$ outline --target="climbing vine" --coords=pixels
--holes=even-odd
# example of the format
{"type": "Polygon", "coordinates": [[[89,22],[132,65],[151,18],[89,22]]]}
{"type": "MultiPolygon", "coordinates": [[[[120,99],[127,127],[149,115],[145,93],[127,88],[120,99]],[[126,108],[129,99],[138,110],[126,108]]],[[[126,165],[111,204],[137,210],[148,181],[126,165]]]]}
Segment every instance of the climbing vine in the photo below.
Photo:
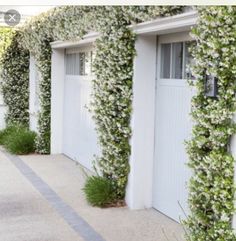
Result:
{"type": "Polygon", "coordinates": [[[236,99],[235,95],[236,87],[236,7],[227,6],[221,7],[209,7],[199,8],[199,19],[197,25],[193,30],[193,35],[196,40],[196,46],[192,49],[195,62],[193,72],[196,78],[195,88],[197,92],[192,101],[192,114],[195,124],[192,133],[192,139],[188,144],[188,151],[190,159],[189,164],[193,171],[193,175],[190,182],[190,192],[189,202],[191,213],[188,219],[185,223],[188,228],[188,240],[193,241],[231,241],[236,240],[236,236],[232,228],[232,219],[234,211],[234,196],[235,192],[234,179],[234,168],[235,162],[229,150],[230,137],[236,132],[236,126],[233,119],[236,109],[236,99]],[[212,75],[218,77],[218,93],[217,98],[206,97],[204,93],[205,89],[204,80],[206,75],[212,75]]]}
{"type": "Polygon", "coordinates": [[[3,50],[5,49],[1,56],[0,64],[1,68],[1,90],[3,94],[4,101],[8,108],[7,112],[6,119],[7,124],[20,123],[27,126],[29,123],[29,115],[28,111],[29,105],[29,52],[26,50],[19,44],[22,39],[22,35],[19,31],[13,32],[8,31],[9,34],[7,38],[5,44],[1,45],[3,50]]]}
{"type": "Polygon", "coordinates": [[[3,53],[4,53],[11,42],[12,37],[14,33],[14,30],[10,28],[4,27],[0,27],[0,60],[3,53]]]}

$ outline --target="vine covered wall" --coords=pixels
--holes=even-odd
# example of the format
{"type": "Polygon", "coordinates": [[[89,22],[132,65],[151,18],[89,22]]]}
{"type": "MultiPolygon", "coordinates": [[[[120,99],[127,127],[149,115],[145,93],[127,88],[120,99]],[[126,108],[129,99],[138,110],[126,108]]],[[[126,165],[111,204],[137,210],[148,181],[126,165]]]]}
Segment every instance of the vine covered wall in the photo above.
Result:
{"type": "Polygon", "coordinates": [[[1,56],[0,65],[2,70],[1,73],[1,90],[3,95],[4,101],[8,108],[6,118],[7,125],[8,124],[18,123],[28,126],[29,122],[29,66],[29,52],[20,46],[20,41],[22,41],[22,34],[18,31],[14,32],[11,32],[7,40],[6,45],[2,45],[5,50],[1,56]]]}
{"type": "Polygon", "coordinates": [[[195,125],[192,132],[192,139],[188,144],[188,151],[190,159],[189,165],[193,171],[193,175],[190,182],[189,203],[191,213],[186,223],[189,231],[188,240],[195,241],[231,241],[236,240],[235,234],[232,228],[232,218],[235,210],[234,203],[235,188],[234,181],[234,169],[235,161],[230,153],[229,145],[231,136],[236,133],[236,124],[232,121],[236,110],[236,97],[235,97],[236,85],[236,7],[225,6],[223,7],[209,7],[199,8],[199,19],[197,25],[193,30],[193,36],[196,40],[196,45],[193,49],[193,54],[195,61],[193,71],[196,78],[196,94],[192,100],[192,115],[195,125]],[[204,81],[206,74],[218,77],[218,93],[217,98],[206,97],[204,93],[205,89],[204,81]]]}
{"type": "Polygon", "coordinates": [[[0,27],[0,60],[2,55],[5,52],[11,41],[12,37],[14,33],[14,30],[10,28],[4,27],[0,27]]]}

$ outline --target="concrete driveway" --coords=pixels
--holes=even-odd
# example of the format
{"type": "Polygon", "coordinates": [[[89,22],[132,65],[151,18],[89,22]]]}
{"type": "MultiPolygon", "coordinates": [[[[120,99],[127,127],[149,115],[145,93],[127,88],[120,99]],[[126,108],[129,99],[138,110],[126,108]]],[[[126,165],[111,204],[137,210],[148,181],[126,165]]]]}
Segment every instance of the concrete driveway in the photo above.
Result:
{"type": "Polygon", "coordinates": [[[181,226],[153,209],[134,211],[130,211],[127,207],[117,208],[110,208],[104,209],[91,207],[87,204],[82,191],[85,178],[84,172],[81,167],[68,158],[62,155],[52,155],[46,156],[42,155],[16,156],[12,156],[0,150],[0,240],[3,241],[104,241],[183,241],[183,230],[181,226]]]}

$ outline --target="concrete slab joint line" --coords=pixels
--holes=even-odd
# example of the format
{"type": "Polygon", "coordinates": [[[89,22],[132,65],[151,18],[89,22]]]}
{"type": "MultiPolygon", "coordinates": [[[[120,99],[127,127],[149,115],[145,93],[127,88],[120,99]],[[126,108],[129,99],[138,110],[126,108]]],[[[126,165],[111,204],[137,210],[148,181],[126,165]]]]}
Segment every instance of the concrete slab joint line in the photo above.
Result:
{"type": "Polygon", "coordinates": [[[68,224],[71,228],[75,231],[86,241],[105,241],[102,236],[95,231],[73,208],[63,201],[48,185],[48,184],[43,181],[32,169],[17,156],[9,154],[9,153],[4,151],[4,153],[8,158],[22,174],[41,194],[51,205],[60,215],[68,224]]]}

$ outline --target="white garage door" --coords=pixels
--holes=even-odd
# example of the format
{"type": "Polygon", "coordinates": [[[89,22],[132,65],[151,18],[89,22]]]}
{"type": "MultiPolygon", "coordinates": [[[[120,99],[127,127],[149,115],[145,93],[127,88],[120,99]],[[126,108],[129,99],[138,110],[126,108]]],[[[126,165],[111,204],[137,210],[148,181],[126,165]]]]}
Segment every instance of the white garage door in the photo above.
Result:
{"type": "Polygon", "coordinates": [[[94,156],[99,153],[95,129],[95,125],[91,115],[88,109],[91,99],[91,89],[92,73],[91,69],[92,53],[91,49],[68,49],[65,56],[66,68],[64,100],[64,119],[63,142],[63,153],[80,163],[88,169],[92,169],[92,163],[94,156]]]}
{"type": "Polygon", "coordinates": [[[177,221],[181,218],[184,218],[183,208],[187,214],[188,210],[187,199],[188,198],[187,183],[190,176],[190,171],[186,164],[188,160],[185,148],[184,141],[189,139],[192,125],[191,120],[189,115],[191,98],[193,94],[187,83],[186,78],[190,74],[186,69],[186,65],[191,59],[188,52],[189,41],[183,41],[181,35],[177,35],[174,39],[173,36],[163,36],[158,39],[158,63],[160,63],[158,69],[157,88],[156,93],[155,146],[154,175],[153,196],[153,205],[156,209],[177,221]]]}

